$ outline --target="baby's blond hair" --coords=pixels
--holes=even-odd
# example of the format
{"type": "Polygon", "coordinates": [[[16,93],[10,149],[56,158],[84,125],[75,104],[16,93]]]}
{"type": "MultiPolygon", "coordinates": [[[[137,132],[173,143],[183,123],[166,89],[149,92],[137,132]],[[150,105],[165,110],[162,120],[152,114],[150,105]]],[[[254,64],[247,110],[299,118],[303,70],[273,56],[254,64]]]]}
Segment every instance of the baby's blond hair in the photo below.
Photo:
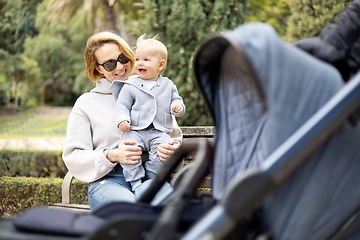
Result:
{"type": "Polygon", "coordinates": [[[145,44],[154,48],[157,50],[160,57],[166,61],[167,61],[168,53],[166,46],[161,42],[162,41],[157,40],[157,35],[156,35],[152,38],[147,39],[146,36],[146,34],[142,34],[137,40],[136,44],[136,48],[138,48],[143,45],[145,45],[145,44]]]}

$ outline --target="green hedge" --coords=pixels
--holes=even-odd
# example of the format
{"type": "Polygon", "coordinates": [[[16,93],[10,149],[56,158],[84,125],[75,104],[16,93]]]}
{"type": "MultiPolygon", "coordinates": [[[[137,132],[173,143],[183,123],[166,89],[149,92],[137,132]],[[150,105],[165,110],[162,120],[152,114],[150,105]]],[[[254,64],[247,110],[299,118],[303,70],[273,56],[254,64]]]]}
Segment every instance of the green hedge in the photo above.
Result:
{"type": "Polygon", "coordinates": [[[37,177],[58,177],[63,178],[67,171],[67,169],[62,159],[62,151],[55,151],[33,150],[16,150],[4,149],[0,151],[0,177],[5,176],[16,177],[14,176],[37,177]]]}
{"type": "MultiPolygon", "coordinates": [[[[45,178],[23,177],[0,177],[0,215],[14,215],[19,213],[28,208],[36,206],[48,206],[61,202],[61,190],[63,179],[59,178],[45,178]]],[[[72,203],[79,204],[88,204],[87,195],[88,184],[75,179],[74,178],[71,188],[71,197],[72,203]]]]}

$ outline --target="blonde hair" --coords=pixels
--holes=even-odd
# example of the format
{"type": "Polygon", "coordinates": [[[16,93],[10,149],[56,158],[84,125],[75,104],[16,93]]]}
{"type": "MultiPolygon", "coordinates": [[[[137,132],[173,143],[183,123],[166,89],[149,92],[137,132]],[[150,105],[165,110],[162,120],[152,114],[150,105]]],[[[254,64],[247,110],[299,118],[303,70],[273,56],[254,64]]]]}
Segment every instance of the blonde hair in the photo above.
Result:
{"type": "Polygon", "coordinates": [[[147,39],[146,36],[146,34],[143,34],[137,39],[136,44],[136,49],[140,47],[141,46],[146,45],[146,47],[150,47],[154,49],[160,56],[161,58],[165,60],[165,65],[164,69],[159,73],[161,73],[165,70],[168,56],[168,52],[166,46],[160,41],[156,39],[157,37],[157,35],[156,35],[152,38],[147,39]]]}
{"type": "Polygon", "coordinates": [[[110,32],[105,31],[94,34],[88,38],[87,44],[85,50],[85,54],[84,58],[85,62],[86,74],[93,82],[97,82],[100,78],[104,77],[96,68],[98,64],[96,60],[95,55],[96,50],[102,46],[107,43],[114,43],[118,45],[121,51],[124,55],[130,59],[131,67],[130,72],[132,71],[134,66],[135,60],[135,56],[132,50],[126,41],[119,36],[115,34],[110,32]]]}

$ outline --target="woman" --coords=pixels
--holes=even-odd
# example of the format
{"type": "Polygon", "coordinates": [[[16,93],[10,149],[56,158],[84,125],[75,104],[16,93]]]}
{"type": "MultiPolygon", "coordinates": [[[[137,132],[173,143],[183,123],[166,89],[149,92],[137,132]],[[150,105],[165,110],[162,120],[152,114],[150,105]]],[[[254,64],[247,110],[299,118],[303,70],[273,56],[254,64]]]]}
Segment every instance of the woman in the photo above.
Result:
{"type": "MultiPolygon", "coordinates": [[[[63,159],[69,171],[78,179],[85,182],[89,182],[88,199],[91,211],[105,203],[113,201],[123,201],[134,202],[149,184],[149,180],[138,190],[136,195],[131,190],[130,184],[125,181],[121,164],[136,164],[142,153],[140,147],[134,146],[134,140],[124,140],[119,144],[121,132],[115,125],[114,117],[116,100],[109,87],[114,80],[127,80],[133,69],[135,57],[130,47],[121,37],[109,32],[101,32],[89,37],[85,50],[85,58],[86,74],[97,85],[91,91],[80,96],[76,102],[69,116],[65,146],[63,153],[63,159]]],[[[181,130],[174,120],[174,127],[169,144],[163,144],[159,145],[157,153],[161,161],[166,161],[179,145],[182,138],[181,130]]]]}

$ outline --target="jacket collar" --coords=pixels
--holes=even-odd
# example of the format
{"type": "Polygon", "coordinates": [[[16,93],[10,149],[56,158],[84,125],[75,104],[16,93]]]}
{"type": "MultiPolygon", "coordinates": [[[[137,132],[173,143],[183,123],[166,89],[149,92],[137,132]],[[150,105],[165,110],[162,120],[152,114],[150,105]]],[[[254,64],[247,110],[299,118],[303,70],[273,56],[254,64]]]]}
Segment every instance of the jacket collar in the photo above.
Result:
{"type": "MultiPolygon", "coordinates": [[[[125,82],[131,84],[135,86],[140,89],[142,89],[142,83],[141,78],[137,75],[132,75],[134,76],[130,76],[128,80],[125,82]]],[[[160,75],[159,76],[156,82],[156,84],[157,86],[161,86],[165,80],[163,79],[165,78],[160,75]]]]}
{"type": "MultiPolygon", "coordinates": [[[[99,80],[96,87],[91,91],[95,91],[99,92],[100,91],[97,91],[98,86],[102,91],[99,93],[108,93],[113,94],[116,100],[123,86],[123,84],[127,83],[133,85],[139,89],[151,94],[151,92],[146,91],[141,85],[143,84],[142,83],[138,75],[131,75],[128,80],[114,80],[111,84],[108,80],[104,78],[99,80]]],[[[160,74],[157,80],[157,86],[161,86],[162,84],[165,80],[160,74]]]]}
{"type": "Polygon", "coordinates": [[[112,91],[110,89],[111,82],[109,81],[105,78],[102,78],[98,80],[96,84],[96,87],[91,90],[91,92],[106,94],[112,94],[112,91]]]}

